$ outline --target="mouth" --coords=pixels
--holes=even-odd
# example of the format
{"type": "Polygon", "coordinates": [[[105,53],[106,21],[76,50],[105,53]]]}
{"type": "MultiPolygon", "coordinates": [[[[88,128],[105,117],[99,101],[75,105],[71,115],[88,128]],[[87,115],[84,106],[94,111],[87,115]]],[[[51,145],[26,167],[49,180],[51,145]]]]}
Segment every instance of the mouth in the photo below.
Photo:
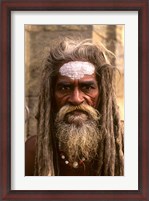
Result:
{"type": "Polygon", "coordinates": [[[75,110],[67,114],[70,115],[78,116],[82,114],[88,115],[87,114],[87,112],[80,110],[75,110]]]}
{"type": "Polygon", "coordinates": [[[75,110],[71,112],[66,115],[65,121],[70,124],[75,124],[79,126],[81,126],[83,123],[84,122],[88,119],[88,116],[86,112],[81,110],[75,110]]]}

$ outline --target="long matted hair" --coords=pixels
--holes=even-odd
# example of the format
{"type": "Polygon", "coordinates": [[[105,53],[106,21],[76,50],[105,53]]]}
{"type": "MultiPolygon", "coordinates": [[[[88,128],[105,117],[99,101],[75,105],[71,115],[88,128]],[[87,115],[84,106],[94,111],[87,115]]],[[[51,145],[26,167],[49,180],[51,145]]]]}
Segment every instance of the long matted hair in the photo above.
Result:
{"type": "Polygon", "coordinates": [[[91,63],[95,66],[99,90],[100,92],[100,99],[99,104],[97,108],[101,115],[99,122],[100,128],[103,134],[102,141],[100,144],[100,153],[98,153],[98,162],[97,175],[107,176],[122,175],[124,174],[123,139],[121,125],[118,108],[116,101],[116,97],[114,88],[115,70],[116,68],[110,64],[109,59],[112,53],[104,48],[101,44],[93,43],[91,39],[79,40],[72,39],[67,37],[53,43],[48,50],[45,58],[43,64],[43,71],[42,75],[40,92],[39,96],[38,111],[37,120],[38,118],[37,129],[37,145],[35,167],[35,175],[44,176],[49,175],[53,176],[55,175],[59,175],[58,154],[54,127],[55,111],[54,90],[56,78],[60,65],[61,66],[65,63],[71,61],[87,61],[91,63]]]}

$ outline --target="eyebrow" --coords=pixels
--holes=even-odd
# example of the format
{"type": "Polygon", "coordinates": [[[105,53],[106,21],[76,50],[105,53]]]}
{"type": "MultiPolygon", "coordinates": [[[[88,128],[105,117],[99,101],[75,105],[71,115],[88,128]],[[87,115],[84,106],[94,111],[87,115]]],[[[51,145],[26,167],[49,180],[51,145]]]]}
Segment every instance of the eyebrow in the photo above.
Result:
{"type": "Polygon", "coordinates": [[[73,83],[66,81],[58,81],[57,85],[56,83],[57,86],[68,85],[73,85],[73,83]]]}
{"type": "MultiPolygon", "coordinates": [[[[96,82],[92,80],[88,80],[90,81],[87,80],[85,81],[81,81],[80,80],[79,85],[96,85],[96,82]]],[[[57,86],[67,85],[71,85],[75,84],[72,82],[65,81],[61,80],[63,81],[58,81],[57,85],[56,83],[57,86]]]]}
{"type": "Polygon", "coordinates": [[[78,84],[83,85],[96,85],[96,82],[94,81],[82,81],[78,84]]]}

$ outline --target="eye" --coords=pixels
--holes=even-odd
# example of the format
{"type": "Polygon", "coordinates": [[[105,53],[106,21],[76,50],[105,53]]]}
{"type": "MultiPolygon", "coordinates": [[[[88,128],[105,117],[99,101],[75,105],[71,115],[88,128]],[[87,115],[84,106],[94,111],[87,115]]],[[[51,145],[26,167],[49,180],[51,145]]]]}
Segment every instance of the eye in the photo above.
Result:
{"type": "Polygon", "coordinates": [[[95,88],[91,85],[85,85],[81,87],[82,91],[87,92],[89,92],[93,90],[95,88]]]}
{"type": "Polygon", "coordinates": [[[58,89],[60,91],[65,91],[63,92],[67,91],[70,91],[71,90],[71,86],[63,85],[61,86],[59,86],[58,89]]]}

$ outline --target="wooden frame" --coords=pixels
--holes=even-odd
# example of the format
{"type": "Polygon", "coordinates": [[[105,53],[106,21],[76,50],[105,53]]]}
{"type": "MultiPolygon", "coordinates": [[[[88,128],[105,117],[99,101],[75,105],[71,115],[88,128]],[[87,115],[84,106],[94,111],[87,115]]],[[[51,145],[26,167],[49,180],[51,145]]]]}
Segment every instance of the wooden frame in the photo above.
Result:
{"type": "Polygon", "coordinates": [[[1,200],[123,200],[139,200],[145,201],[149,200],[149,185],[148,166],[149,162],[148,134],[148,95],[148,81],[147,77],[148,71],[147,67],[148,63],[148,20],[149,8],[147,0],[101,0],[77,0],[73,1],[65,0],[56,0],[58,1],[46,0],[41,1],[39,0],[2,0],[1,5],[1,43],[0,88],[1,105],[0,110],[1,119],[0,124],[1,134],[0,147],[1,151],[0,158],[0,186],[1,190],[0,196],[1,200]],[[139,179],[139,186],[138,190],[120,191],[59,191],[18,191],[20,190],[12,191],[11,188],[11,125],[11,11],[17,11],[24,11],[22,10],[30,11],[72,11],[124,11],[138,11],[139,15],[139,39],[138,43],[139,51],[139,86],[138,90],[139,96],[138,98],[139,102],[138,110],[139,110],[138,128],[139,132],[138,138],[139,144],[139,173],[138,171],[139,179]]]}

